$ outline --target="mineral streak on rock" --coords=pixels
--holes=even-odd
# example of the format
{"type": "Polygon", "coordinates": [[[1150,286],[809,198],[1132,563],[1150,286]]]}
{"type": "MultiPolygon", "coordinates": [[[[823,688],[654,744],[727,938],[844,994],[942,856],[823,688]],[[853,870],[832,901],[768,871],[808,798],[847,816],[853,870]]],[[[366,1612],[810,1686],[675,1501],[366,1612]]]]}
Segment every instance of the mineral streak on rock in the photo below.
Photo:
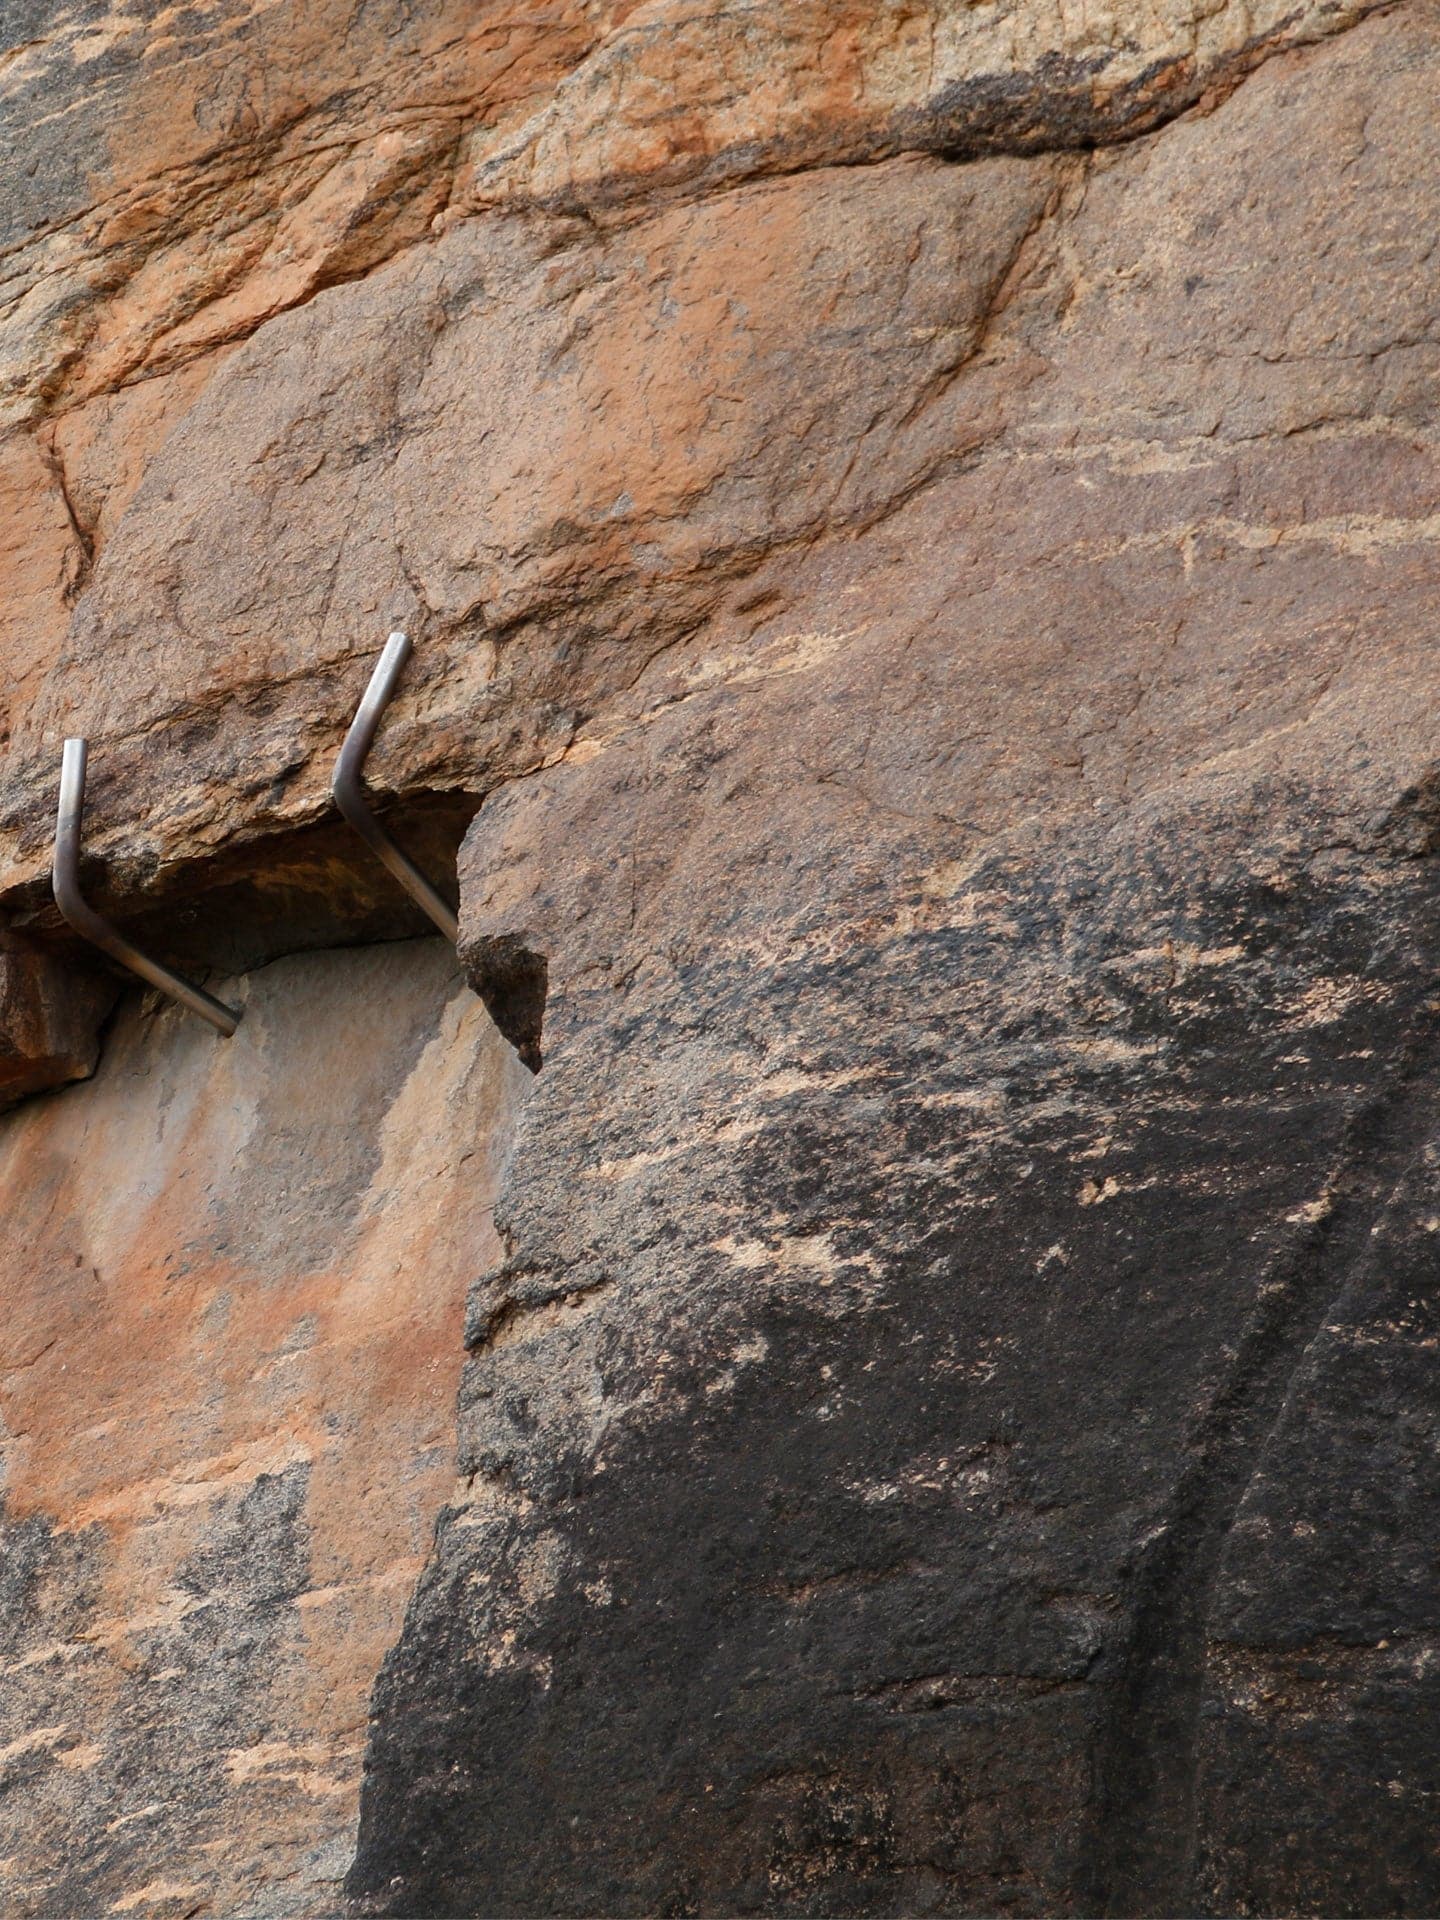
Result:
{"type": "Polygon", "coordinates": [[[0,1868],[6,1912],[238,1916],[1019,1913],[1422,1914],[1440,1906],[1434,1843],[1440,1074],[1440,435],[1440,13],[1433,2],[1089,6],[620,4],[32,5],[6,17],[0,100],[23,155],[0,188],[0,731],[0,1105],[7,1322],[0,1868]],[[247,1000],[229,1044],[129,990],[75,949],[47,899],[59,739],[93,739],[86,886],[140,938],[247,1000]],[[427,871],[459,862],[462,979],[327,808],[329,764],[389,627],[418,643],[367,775],[427,871]]]}

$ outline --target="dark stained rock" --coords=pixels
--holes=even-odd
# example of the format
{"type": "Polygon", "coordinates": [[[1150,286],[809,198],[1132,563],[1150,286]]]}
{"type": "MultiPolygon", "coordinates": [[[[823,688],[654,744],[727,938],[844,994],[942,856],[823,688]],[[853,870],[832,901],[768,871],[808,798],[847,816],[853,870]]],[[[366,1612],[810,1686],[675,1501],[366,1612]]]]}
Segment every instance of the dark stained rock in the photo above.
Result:
{"type": "MultiPolygon", "coordinates": [[[[1259,1758],[1227,1813],[1245,1871],[1189,1877],[1187,1807],[1212,1770],[1207,1645],[1233,1575],[1220,1555],[1255,1466],[1422,1144],[1437,1128],[1437,892],[1429,864],[1314,852],[1345,828],[1313,798],[1264,785],[1246,813],[1236,797],[993,853],[941,909],[917,885],[888,887],[862,940],[854,917],[773,933],[733,905],[724,945],[750,929],[768,952],[689,962],[643,1012],[581,993],[552,1033],[504,1208],[511,1256],[484,1293],[464,1400],[469,1499],[452,1513],[376,1702],[358,1883],[385,1912],[1423,1911],[1434,1884],[1415,1811],[1433,1753],[1423,1717],[1401,1738],[1393,1707],[1349,1744],[1383,1742],[1409,1853],[1372,1856],[1339,1749],[1323,1747],[1341,1778],[1292,1788],[1314,1837],[1336,1807],[1369,1871],[1357,1898],[1329,1843],[1277,1856],[1268,1829],[1293,1822],[1259,1758]]],[[[1385,1601],[1348,1629],[1366,1644],[1430,1644],[1433,1591],[1402,1572],[1425,1555],[1424,1486],[1436,1497],[1420,1353],[1364,1418],[1407,1447],[1412,1471],[1365,1533],[1385,1601]]],[[[1313,1596],[1288,1635],[1304,1647],[1337,1629],[1313,1596]]],[[[1370,1484],[1331,1472],[1316,1494],[1363,1500],[1370,1484]]],[[[1334,1448],[1364,1445],[1338,1406],[1334,1448]]]]}
{"type": "Polygon", "coordinates": [[[1440,872],[1435,865],[1436,620],[1435,259],[1424,224],[1390,212],[1437,184],[1434,16],[1401,12],[1322,51],[1270,66],[1222,108],[1093,167],[1026,252],[971,375],[1020,388],[992,440],[867,527],[757,568],[698,635],[669,649],[549,767],[490,796],[462,852],[462,949],[481,993],[504,991],[497,960],[521,950],[545,962],[543,1060],[497,1210],[506,1256],[472,1291],[457,1499],[376,1693],[353,1895],[361,1912],[396,1914],[1426,1913],[1440,1901],[1426,1806],[1437,1756],[1425,1709],[1435,1629],[1431,1161],[1440,1132],[1440,872]]]}
{"type": "Polygon", "coordinates": [[[45,1088],[83,1078],[93,1070],[99,1052],[98,1029],[117,996],[118,988],[98,970],[73,961],[68,963],[42,952],[25,941],[0,931],[0,1108],[45,1088]]]}
{"type": "Polygon", "coordinates": [[[89,1072],[114,990],[59,929],[48,883],[59,739],[94,740],[85,876],[100,906],[180,965],[228,972],[246,1015],[232,1042],[133,992],[120,1002],[92,1081],[6,1113],[0,1131],[0,1905],[30,1920],[723,1914],[1425,1915],[1440,1908],[1433,1816],[1437,1640],[1434,1261],[1440,1242],[1440,337],[1440,19],[1433,0],[1157,0],[1147,8],[749,0],[190,8],[26,0],[0,23],[0,99],[24,143],[0,196],[0,745],[0,1101],[89,1072]],[[458,846],[463,980],[335,815],[326,782],[371,660],[392,624],[417,648],[366,773],[378,805],[441,881],[458,846]]]}
{"type": "Polygon", "coordinates": [[[1238,1510],[1217,1571],[1196,1759],[1202,1880],[1220,1908],[1261,1913],[1282,1906],[1353,1913],[1418,1914],[1434,1902],[1435,1852],[1428,1810],[1440,1765],[1437,1725],[1440,1604],[1435,1568],[1440,1506],[1435,1385],[1437,1234],[1440,1230],[1436,1129],[1424,1067],[1410,1098],[1409,1158],[1298,1366],[1238,1510]]]}

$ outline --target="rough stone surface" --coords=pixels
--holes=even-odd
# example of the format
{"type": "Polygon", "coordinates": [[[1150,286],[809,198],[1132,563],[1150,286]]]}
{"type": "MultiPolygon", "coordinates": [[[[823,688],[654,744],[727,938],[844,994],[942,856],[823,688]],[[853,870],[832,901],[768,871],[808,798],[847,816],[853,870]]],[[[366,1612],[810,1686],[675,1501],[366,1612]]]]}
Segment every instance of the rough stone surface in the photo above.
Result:
{"type": "Polygon", "coordinates": [[[1316,55],[1271,65],[1215,113],[1064,176],[953,406],[982,419],[993,381],[1008,391],[981,447],[866,526],[751,571],[743,598],[662,657],[546,771],[491,796],[462,854],[463,948],[482,993],[545,1058],[498,1214],[508,1254],[473,1296],[460,1458],[472,1490],[451,1512],[378,1695],[355,1892],[373,1912],[1423,1912],[1440,1890],[1429,1828],[1434,1467],[1431,1145],[1440,1122],[1435,835],[1436,257],[1419,210],[1438,189],[1433,16],[1398,15],[1316,55]],[[549,995],[538,1037],[507,1008],[517,954],[543,960],[549,995]]]}
{"type": "Polygon", "coordinates": [[[515,1099],[529,1081],[436,940],[281,961],[224,989],[245,1008],[238,1036],[222,1047],[199,1022],[128,995],[91,1085],[29,1105],[2,1123],[7,1308],[0,1368],[5,1471],[0,1627],[0,1898],[8,1915],[333,1913],[353,1847],[368,1688],[398,1626],[453,1476],[457,1336],[466,1281],[490,1231],[487,1213],[515,1099]]]}
{"type": "Polygon", "coordinates": [[[562,5],[540,9],[32,7],[0,69],[0,98],[31,124],[3,215],[0,672],[0,1100],[100,1069],[0,1121],[5,1206],[8,1657],[0,1722],[7,1911],[246,1915],[1149,1913],[1417,1915],[1434,1911],[1437,1166],[1440,1143],[1440,572],[1440,13],[1432,2],[1194,7],[562,5]],[[59,926],[46,887],[59,739],[93,738],[85,881],[99,905],[186,966],[247,975],[248,1014],[233,1043],[116,993],[59,926]],[[459,879],[465,988],[407,913],[327,809],[328,764],[389,626],[418,642],[368,772],[426,866],[459,879]]]}
{"type": "Polygon", "coordinates": [[[54,959],[20,940],[0,932],[0,1108],[55,1085],[86,1078],[95,1067],[99,1049],[97,1028],[116,998],[116,988],[97,971],[91,973],[54,959]]]}
{"type": "Polygon", "coordinates": [[[21,0],[7,12],[0,88],[10,185],[0,209],[0,385],[10,417],[24,419],[172,367],[406,247],[457,200],[587,202],[642,192],[670,179],[717,178],[911,149],[976,150],[1002,144],[1076,144],[1114,136],[1166,116],[1272,49],[1343,29],[1369,10],[1365,0],[1165,0],[1130,19],[1122,7],[1053,9],[1025,0],[977,8],[957,0],[881,9],[793,0],[765,9],[737,0],[683,7],[674,0],[516,0],[481,10],[450,0],[426,7],[319,0],[302,8],[228,0],[204,9],[165,9],[153,1],[21,0]]]}
{"type": "Polygon", "coordinates": [[[116,813],[99,846],[118,865],[124,899],[189,895],[216,855],[317,819],[340,726],[387,620],[404,619],[426,643],[421,696],[392,734],[391,780],[402,794],[483,792],[555,751],[591,676],[631,678],[636,643],[695,625],[722,575],[801,530],[811,536],[914,483],[930,428],[952,454],[967,435],[946,420],[949,378],[978,346],[1027,194],[1015,161],[1003,188],[976,171],[943,187],[932,218],[918,178],[887,219],[885,182],[872,182],[854,235],[824,169],[896,154],[1040,154],[1126,138],[1230,87],[1276,50],[1345,31],[1369,0],[1070,9],[946,0],[895,8],[514,4],[499,9],[243,5],[177,11],[130,0],[107,10],[31,0],[9,27],[0,94],[15,154],[0,212],[1,498],[16,493],[18,540],[0,555],[0,659],[15,663],[0,719],[11,746],[0,779],[0,909],[22,919],[42,906],[59,737],[81,727],[102,747],[116,813]],[[715,191],[779,175],[794,189],[731,202],[715,191]],[[890,363],[872,396],[860,365],[878,328],[890,363]],[[825,322],[812,343],[795,321],[806,310],[825,322]]]}

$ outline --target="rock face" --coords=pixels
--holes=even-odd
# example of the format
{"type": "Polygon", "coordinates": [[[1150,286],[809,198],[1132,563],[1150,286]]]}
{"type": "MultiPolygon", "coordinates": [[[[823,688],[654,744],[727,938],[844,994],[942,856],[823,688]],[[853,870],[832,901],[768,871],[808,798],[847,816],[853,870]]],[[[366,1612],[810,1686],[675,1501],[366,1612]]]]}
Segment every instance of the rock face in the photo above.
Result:
{"type": "Polygon", "coordinates": [[[6,1549],[3,1588],[3,1886],[7,1913],[333,1913],[353,1849],[368,1690],[423,1564],[436,1511],[453,1490],[453,1405],[466,1279],[492,1231],[487,1217],[510,1117],[529,1075],[494,1031],[438,940],[283,960],[225,988],[245,1011],[235,1042],[223,1047],[193,1018],[127,997],[90,1085],[28,1106],[9,1121],[0,1203],[19,1235],[9,1241],[3,1363],[6,1549]]]}
{"type": "Polygon", "coordinates": [[[33,8],[0,82],[30,122],[3,295],[7,755],[0,770],[0,1083],[7,1284],[6,1910],[44,1914],[1425,1913],[1437,1905],[1436,1271],[1440,1253],[1440,570],[1440,15],[1432,3],[1081,10],[647,4],[152,14],[33,8]],[[230,1043],[119,988],[61,928],[46,891],[59,739],[95,743],[86,881],[98,903],[184,965],[239,975],[246,1019],[230,1043]],[[328,764],[388,626],[418,641],[370,775],[428,868],[458,860],[463,983],[327,812],[328,764]]]}

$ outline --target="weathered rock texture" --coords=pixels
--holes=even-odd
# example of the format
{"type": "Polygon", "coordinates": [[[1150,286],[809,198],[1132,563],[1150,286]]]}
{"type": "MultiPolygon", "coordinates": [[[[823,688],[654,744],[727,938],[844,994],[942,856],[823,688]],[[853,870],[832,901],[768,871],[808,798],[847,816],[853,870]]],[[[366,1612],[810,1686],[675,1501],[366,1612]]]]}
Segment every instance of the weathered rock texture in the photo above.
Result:
{"type": "Polygon", "coordinates": [[[7,1846],[16,1910],[242,1914],[1079,1913],[1425,1914],[1440,1906],[1435,1268],[1440,1256],[1440,337],[1440,12],[1435,5],[746,7],[742,6],[77,13],[41,7],[0,76],[30,122],[4,282],[7,754],[0,773],[0,1090],[10,1099],[100,1069],[5,1121],[13,1333],[7,1846]],[[45,889],[59,738],[93,737],[88,881],[100,902],[187,965],[260,970],[236,1041],[138,1011],[64,936],[45,889]],[[373,651],[396,623],[419,648],[371,770],[428,865],[458,864],[466,995],[425,945],[374,946],[414,925],[327,813],[326,774],[373,651]]]}
{"type": "Polygon", "coordinates": [[[333,1913],[353,1850],[368,1689],[399,1624],[453,1478],[455,1393],[465,1284],[492,1231],[487,1216],[514,1098],[527,1077],[435,940],[283,960],[226,988],[245,1008],[236,1041],[221,1048],[197,1021],[128,996],[91,1085],[29,1106],[9,1122],[0,1203],[10,1227],[0,1403],[5,1442],[0,1879],[7,1914],[333,1913]]]}

